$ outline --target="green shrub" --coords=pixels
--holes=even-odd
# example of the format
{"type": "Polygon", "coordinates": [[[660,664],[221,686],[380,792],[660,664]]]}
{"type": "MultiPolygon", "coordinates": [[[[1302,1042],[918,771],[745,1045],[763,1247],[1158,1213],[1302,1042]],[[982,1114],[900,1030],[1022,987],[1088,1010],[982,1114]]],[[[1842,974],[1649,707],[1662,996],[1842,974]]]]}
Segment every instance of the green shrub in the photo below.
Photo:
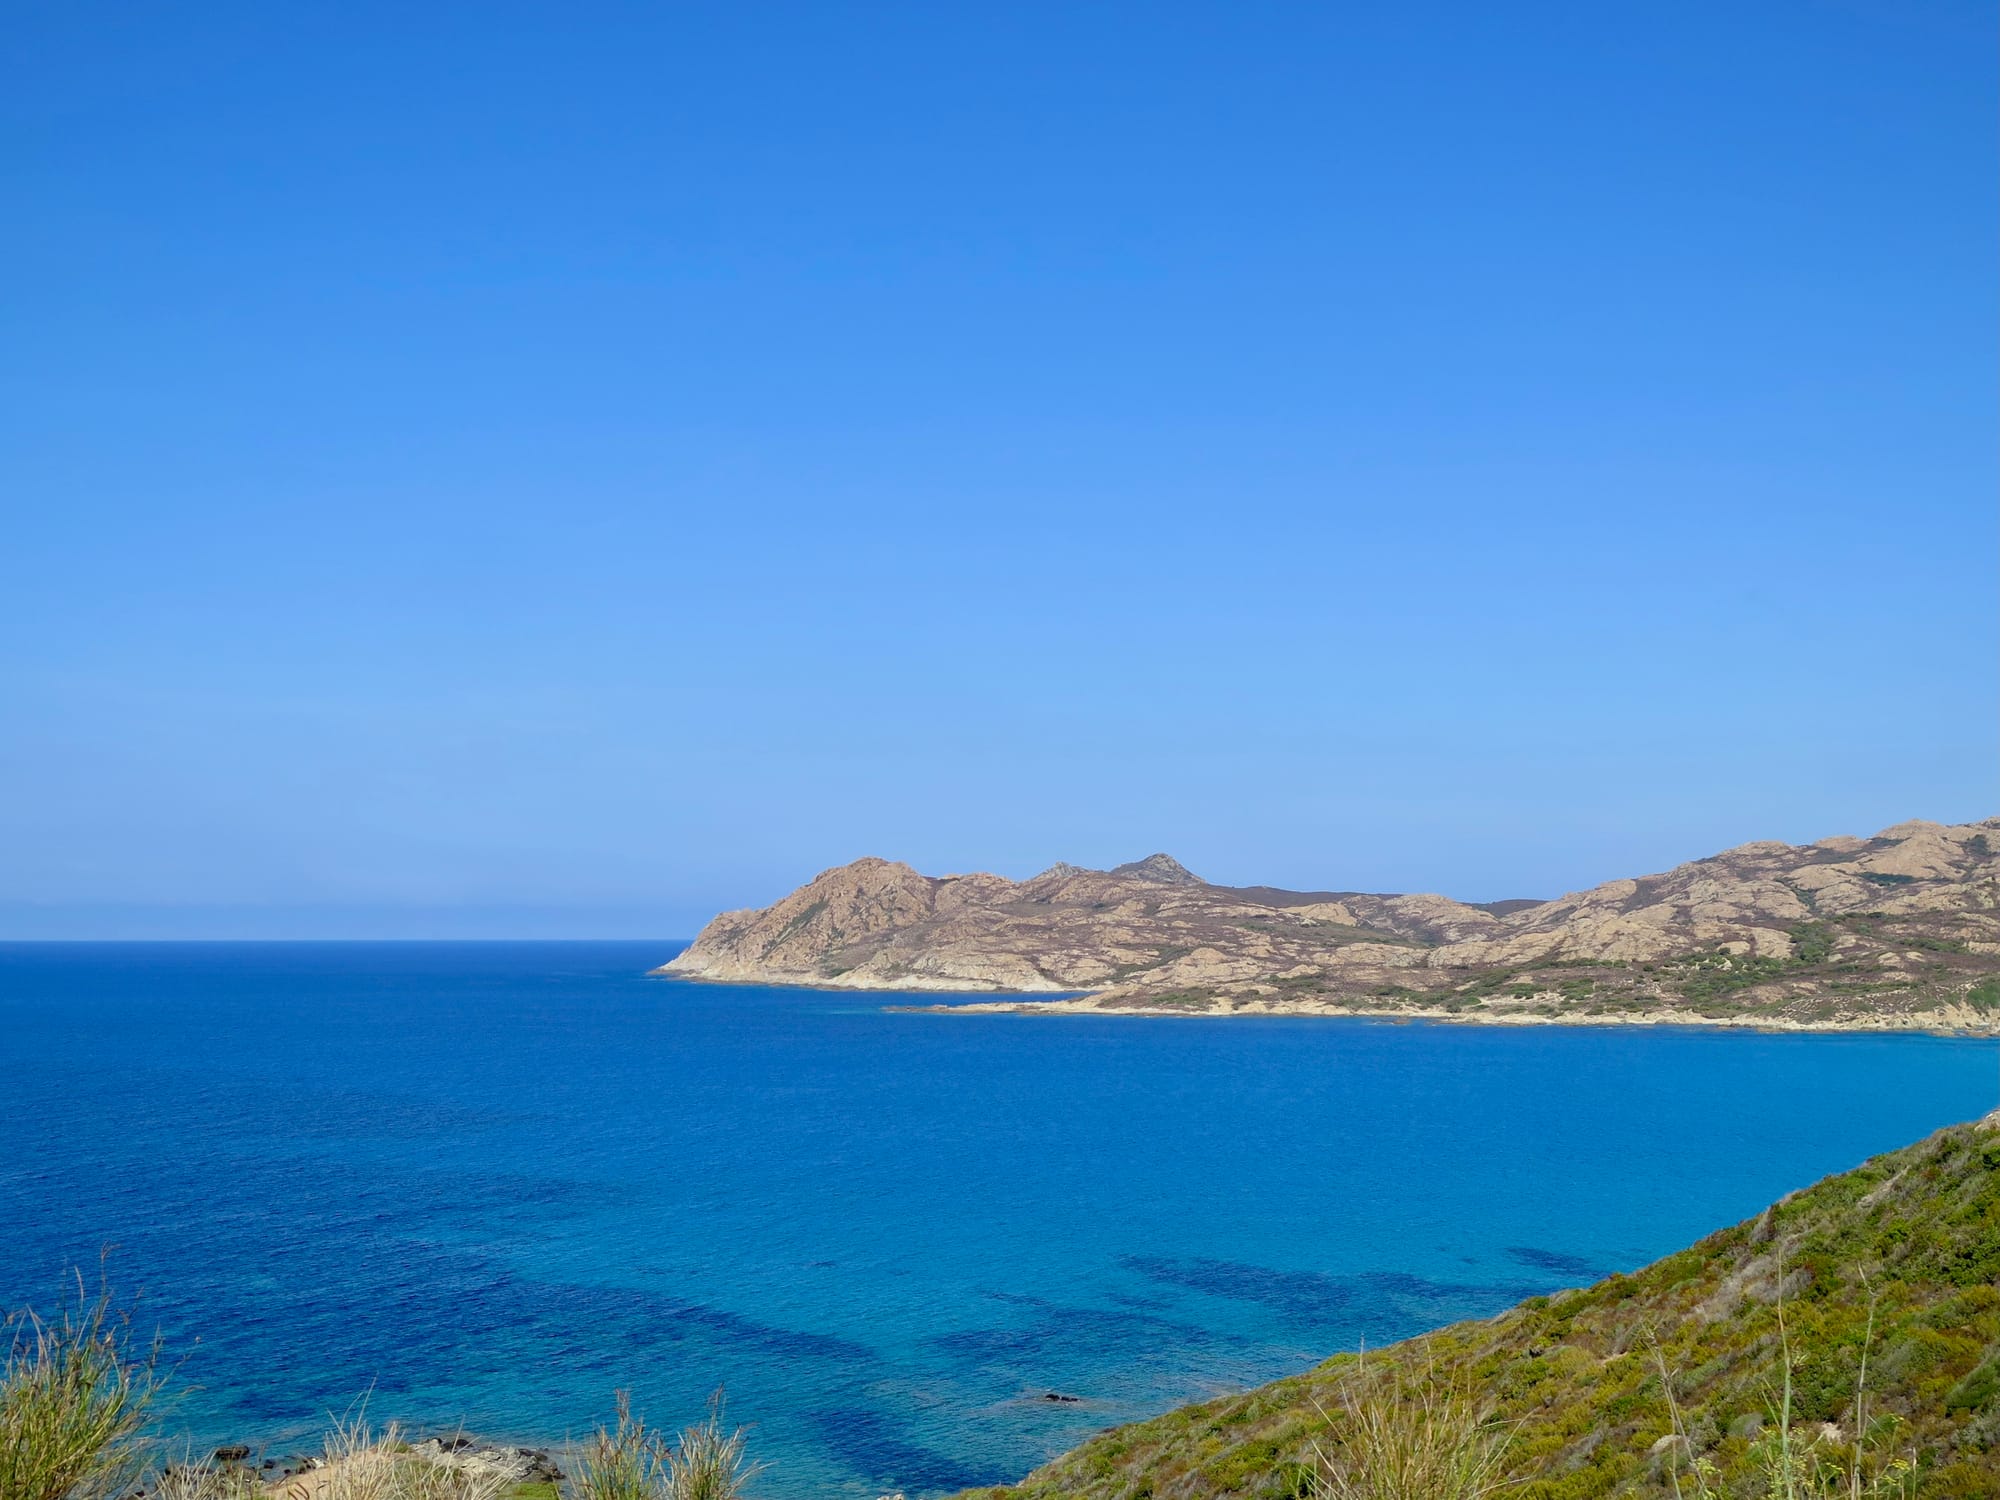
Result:
{"type": "Polygon", "coordinates": [[[2000,1394],[2000,1359],[1989,1359],[1958,1382],[1948,1393],[1945,1399],[1946,1411],[1952,1413],[1979,1411],[1993,1404],[1996,1396],[2000,1394]]]}
{"type": "Polygon", "coordinates": [[[1834,929],[1827,923],[1809,923],[1792,928],[1789,935],[1793,943],[1793,961],[1803,965],[1822,964],[1832,955],[1834,946],[1834,929]]]}

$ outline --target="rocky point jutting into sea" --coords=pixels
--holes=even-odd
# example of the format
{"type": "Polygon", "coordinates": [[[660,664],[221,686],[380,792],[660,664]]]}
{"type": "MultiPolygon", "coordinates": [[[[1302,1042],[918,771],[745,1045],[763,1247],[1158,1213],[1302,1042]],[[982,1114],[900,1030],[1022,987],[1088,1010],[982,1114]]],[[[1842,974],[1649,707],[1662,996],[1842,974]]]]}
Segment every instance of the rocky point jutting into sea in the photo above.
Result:
{"type": "Polygon", "coordinates": [[[723,913],[659,973],[708,980],[910,991],[1088,992],[1071,998],[954,1005],[953,1012],[1188,1014],[1357,1014],[1493,1022],[1700,1023],[1831,1029],[2000,1030],[2000,818],[1956,827],[1911,820],[1868,838],[1838,836],[1801,846],[1755,841],[1659,874],[1611,882],[1557,899],[1464,903],[1439,895],[1390,895],[1210,885],[1163,853],[1104,872],[1059,864],[1024,882],[986,873],[926,877],[904,864],[870,857],[825,872],[767,909],[723,913]]]}

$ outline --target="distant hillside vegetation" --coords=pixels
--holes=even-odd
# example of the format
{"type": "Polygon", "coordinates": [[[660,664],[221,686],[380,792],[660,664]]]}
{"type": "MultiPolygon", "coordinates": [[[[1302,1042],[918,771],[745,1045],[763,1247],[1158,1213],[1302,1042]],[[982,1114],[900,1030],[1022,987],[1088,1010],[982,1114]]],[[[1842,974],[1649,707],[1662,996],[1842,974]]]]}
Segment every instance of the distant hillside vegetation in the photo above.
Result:
{"type": "MultiPolygon", "coordinates": [[[[1505,1463],[1522,1482],[1499,1493],[1522,1500],[1588,1500],[1611,1496],[1670,1497],[1676,1469],[1690,1498],[1692,1461],[1713,1463],[1720,1494],[1766,1496],[1755,1475],[1781,1405],[1780,1309],[1794,1356],[1793,1434],[1812,1463],[1843,1470],[1853,1454],[1855,1397],[1864,1346],[1867,1351],[1865,1475],[1885,1474],[1898,1460],[1912,1467],[1883,1492],[1946,1500],[2000,1496],[2000,1114],[1976,1125],[1955,1127],[1788,1197],[1759,1215],[1633,1274],[1527,1302],[1493,1319],[1454,1325],[1367,1356],[1378,1375],[1469,1389],[1511,1439],[1505,1463]],[[1687,1440],[1677,1440],[1661,1370],[1669,1371],[1687,1440]]],[[[1306,1374],[1105,1433],[1010,1487],[972,1493],[982,1500],[1207,1500],[1211,1497],[1287,1497],[1310,1492],[1315,1452],[1339,1452],[1341,1392],[1356,1363],[1343,1355],[1306,1374]]]]}

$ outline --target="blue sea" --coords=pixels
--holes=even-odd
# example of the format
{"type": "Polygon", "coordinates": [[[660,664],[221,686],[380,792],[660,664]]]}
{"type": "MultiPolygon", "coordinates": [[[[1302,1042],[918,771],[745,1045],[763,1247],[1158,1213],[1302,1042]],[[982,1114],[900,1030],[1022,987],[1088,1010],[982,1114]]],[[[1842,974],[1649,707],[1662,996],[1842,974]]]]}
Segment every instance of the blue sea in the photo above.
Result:
{"type": "Polygon", "coordinates": [[[919,1494],[1015,1477],[1102,1427],[1301,1369],[1336,1351],[1390,1340],[1657,1258],[1807,1182],[1995,1106],[2000,1057],[1992,1043],[1909,1036],[1781,1036],[1684,1030],[1454,1027],[1338,1020],[959,1017],[886,1011],[879,996],[650,980],[674,943],[0,945],[0,1293],[9,1305],[52,1303],[70,1266],[94,1270],[105,1245],[116,1285],[142,1291],[141,1322],[163,1328],[189,1391],[174,1418],[198,1443],[243,1438],[289,1453],[366,1392],[373,1416],[542,1443],[585,1434],[624,1387],[657,1424],[692,1420],[719,1386],[769,1468],[765,1496],[919,1494]]]}

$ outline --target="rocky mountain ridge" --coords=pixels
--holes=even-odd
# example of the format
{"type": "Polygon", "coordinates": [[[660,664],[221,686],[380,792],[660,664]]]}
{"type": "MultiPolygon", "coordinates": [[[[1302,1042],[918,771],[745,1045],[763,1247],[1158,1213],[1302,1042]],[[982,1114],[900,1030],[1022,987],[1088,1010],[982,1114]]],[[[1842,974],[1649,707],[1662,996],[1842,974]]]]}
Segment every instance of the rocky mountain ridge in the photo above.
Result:
{"type": "Polygon", "coordinates": [[[925,877],[904,864],[869,857],[825,872],[767,909],[721,914],[660,973],[710,980],[913,991],[1090,992],[1034,1009],[1186,1013],[1363,1012],[1494,1020],[1693,1020],[2000,1029],[2000,818],[1955,827],[1913,820],[1867,838],[1838,836],[1802,846],[1755,842],[1654,875],[1613,881],[1550,901],[1467,904],[1439,895],[1387,895],[1212,886],[1163,853],[1104,872],[1060,864],[1019,883],[989,873],[925,877]]]}

